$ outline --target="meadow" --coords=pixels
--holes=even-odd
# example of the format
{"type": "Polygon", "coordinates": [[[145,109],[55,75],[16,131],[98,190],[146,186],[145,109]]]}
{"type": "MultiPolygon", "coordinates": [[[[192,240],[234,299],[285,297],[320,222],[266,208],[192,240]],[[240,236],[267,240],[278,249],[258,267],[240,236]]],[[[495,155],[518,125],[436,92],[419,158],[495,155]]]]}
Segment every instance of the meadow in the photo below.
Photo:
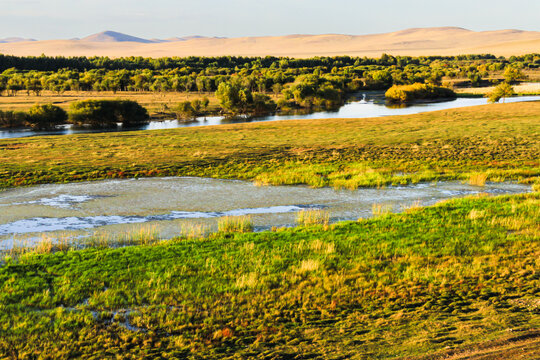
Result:
{"type": "Polygon", "coordinates": [[[37,250],[6,261],[0,269],[0,358],[11,359],[103,359],[231,359],[246,358],[269,359],[536,359],[539,345],[539,326],[540,193],[492,198],[481,196],[450,201],[426,208],[412,208],[402,214],[383,214],[373,219],[329,225],[311,225],[259,233],[220,232],[200,239],[181,238],[138,246],[116,248],[105,245],[83,250],[66,249],[62,251],[37,250]]]}
{"type": "Polygon", "coordinates": [[[416,115],[362,119],[325,119],[227,125],[180,129],[38,137],[0,140],[0,187],[24,186],[33,184],[117,178],[158,176],[200,176],[226,178],[249,179],[261,185],[304,184],[315,187],[327,186],[352,189],[364,186],[380,186],[442,180],[500,181],[506,179],[534,182],[540,173],[540,124],[538,120],[540,112],[540,101],[515,104],[498,104],[426,113],[416,115]]]}
{"type": "Polygon", "coordinates": [[[330,119],[268,122],[161,130],[0,139],[0,188],[115,178],[166,176],[198,176],[252,180],[259,185],[300,184],[348,189],[458,179],[481,187],[487,181],[515,180],[533,185],[533,194],[497,197],[480,196],[449,201],[425,208],[414,206],[399,214],[390,214],[383,204],[373,206],[373,218],[330,225],[327,211],[298,213],[298,227],[253,233],[251,219],[223,218],[217,232],[209,235],[200,227],[179,229],[178,238],[162,241],[143,231],[114,244],[105,236],[80,246],[46,244],[5,254],[0,265],[0,359],[242,359],[495,359],[506,358],[535,359],[540,346],[539,269],[540,248],[540,102],[477,106],[412,115],[362,119],[330,119]]]}
{"type": "Polygon", "coordinates": [[[152,92],[148,91],[144,92],[128,91],[120,93],[109,91],[92,92],[72,91],[67,91],[60,94],[46,90],[38,96],[31,94],[21,93],[16,96],[0,96],[0,109],[4,111],[26,111],[36,104],[52,104],[68,110],[72,103],[83,100],[116,100],[118,99],[135,101],[148,110],[151,117],[156,118],[174,118],[174,114],[173,109],[181,102],[186,101],[201,100],[206,97],[210,102],[210,109],[217,113],[219,109],[219,104],[213,92],[152,92]]]}

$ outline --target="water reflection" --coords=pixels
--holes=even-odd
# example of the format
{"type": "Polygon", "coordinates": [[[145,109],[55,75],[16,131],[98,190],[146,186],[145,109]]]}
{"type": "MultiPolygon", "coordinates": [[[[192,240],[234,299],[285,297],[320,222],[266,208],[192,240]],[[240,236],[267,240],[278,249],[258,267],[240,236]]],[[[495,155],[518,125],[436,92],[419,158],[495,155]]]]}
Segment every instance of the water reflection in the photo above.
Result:
{"type": "MultiPolygon", "coordinates": [[[[350,101],[343,106],[333,111],[325,111],[306,114],[304,110],[293,114],[278,114],[257,117],[241,116],[230,118],[219,116],[200,117],[191,122],[187,122],[175,120],[153,121],[144,126],[125,128],[119,127],[112,129],[77,129],[65,124],[55,131],[34,131],[29,129],[0,131],[0,138],[16,138],[32,136],[53,135],[64,135],[90,133],[117,132],[140,130],[149,130],[172,129],[176,128],[230,124],[253,122],[284,120],[292,120],[334,118],[364,118],[397,115],[409,115],[424,112],[488,104],[486,98],[460,98],[447,101],[427,103],[418,103],[410,105],[398,104],[387,104],[383,92],[363,92],[352,97],[350,101]]],[[[507,103],[540,100],[540,96],[523,96],[505,99],[507,103]]]]}

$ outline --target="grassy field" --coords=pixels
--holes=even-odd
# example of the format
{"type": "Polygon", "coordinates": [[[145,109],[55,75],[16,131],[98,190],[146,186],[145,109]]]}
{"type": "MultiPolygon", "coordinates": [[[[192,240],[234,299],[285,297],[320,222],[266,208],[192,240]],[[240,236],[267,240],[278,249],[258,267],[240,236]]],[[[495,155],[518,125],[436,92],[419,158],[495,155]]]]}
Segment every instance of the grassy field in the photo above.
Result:
{"type": "Polygon", "coordinates": [[[285,229],[260,233],[219,233],[204,239],[176,239],[154,245],[117,248],[106,247],[48,253],[31,253],[7,261],[0,269],[0,358],[11,359],[55,358],[178,359],[238,359],[242,358],[283,359],[537,359],[540,342],[540,193],[500,197],[475,197],[446,202],[433,207],[412,209],[402,214],[385,214],[371,220],[285,229]]]}
{"type": "MultiPolygon", "coordinates": [[[[513,85],[513,89],[517,95],[540,95],[540,82],[536,83],[526,83],[515,85],[513,85]]],[[[490,87],[473,88],[459,89],[455,89],[456,93],[462,94],[485,95],[491,93],[496,87],[492,86],[490,87]]]]}
{"type": "Polygon", "coordinates": [[[444,179],[479,179],[496,180],[511,179],[532,181],[540,175],[540,102],[498,104],[426,113],[417,115],[363,119],[334,119],[287,121],[164,130],[40,137],[0,140],[0,188],[45,183],[88,180],[108,178],[182,175],[250,179],[262,184],[307,184],[314,187],[325,186],[353,189],[360,186],[378,186],[444,179]]]}
{"type": "Polygon", "coordinates": [[[81,92],[69,91],[59,94],[49,91],[44,91],[40,96],[28,95],[24,92],[20,92],[15,96],[0,96],[0,110],[7,110],[26,111],[35,104],[53,104],[68,110],[71,103],[81,100],[98,99],[120,99],[136,101],[144,107],[148,109],[150,115],[159,117],[164,112],[169,112],[181,102],[188,100],[200,99],[207,97],[210,101],[210,108],[218,108],[218,102],[214,93],[188,93],[184,92],[180,93],[174,92],[159,93],[155,92],[119,92],[115,93],[111,92],[81,92]]]}

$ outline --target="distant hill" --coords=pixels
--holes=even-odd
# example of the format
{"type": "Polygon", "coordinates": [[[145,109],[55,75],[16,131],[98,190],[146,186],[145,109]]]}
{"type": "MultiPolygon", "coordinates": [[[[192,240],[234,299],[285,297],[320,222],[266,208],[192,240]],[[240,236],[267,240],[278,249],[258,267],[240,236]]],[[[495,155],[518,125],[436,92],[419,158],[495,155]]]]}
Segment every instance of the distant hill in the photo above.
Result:
{"type": "MultiPolygon", "coordinates": [[[[180,41],[185,41],[197,39],[205,39],[210,37],[201,36],[197,35],[182,37],[173,37],[166,39],[146,39],[133,36],[130,35],[112,31],[106,31],[88,36],[81,39],[78,38],[70,39],[75,41],[78,40],[88,42],[130,42],[146,44],[157,43],[175,42],[180,41]]],[[[219,37],[213,37],[217,39],[219,37]]]]}
{"type": "Polygon", "coordinates": [[[317,56],[336,56],[341,55],[378,57],[383,53],[398,55],[420,56],[425,55],[450,55],[491,53],[498,56],[518,55],[528,53],[540,53],[540,32],[516,30],[503,30],[478,32],[456,27],[437,27],[435,28],[415,28],[383,34],[357,35],[346,35],[340,34],[271,36],[227,38],[196,36],[176,37],[163,40],[157,39],[145,39],[111,31],[107,31],[78,40],[57,40],[26,42],[14,42],[0,44],[0,53],[24,56],[45,54],[52,56],[108,56],[112,57],[133,56],[158,57],[177,56],[223,56],[227,55],[240,56],[283,56],[303,58],[317,56]]]}
{"type": "Polygon", "coordinates": [[[81,39],[79,41],[94,42],[126,42],[147,43],[153,43],[153,41],[117,32],[111,31],[105,31],[99,33],[88,36],[81,39]]]}
{"type": "Polygon", "coordinates": [[[11,43],[20,42],[24,42],[37,41],[34,39],[29,39],[18,37],[7,37],[9,38],[0,39],[0,43],[11,43]]]}

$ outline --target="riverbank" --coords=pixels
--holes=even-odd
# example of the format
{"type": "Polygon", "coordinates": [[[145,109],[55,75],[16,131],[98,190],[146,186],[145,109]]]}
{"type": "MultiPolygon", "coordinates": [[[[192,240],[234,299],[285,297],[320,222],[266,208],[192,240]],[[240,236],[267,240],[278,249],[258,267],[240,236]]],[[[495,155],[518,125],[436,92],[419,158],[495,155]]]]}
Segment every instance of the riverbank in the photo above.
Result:
{"type": "Polygon", "coordinates": [[[116,354],[133,357],[194,357],[222,359],[238,356],[253,357],[263,354],[268,357],[283,358],[305,353],[315,358],[347,358],[357,356],[385,359],[400,357],[415,359],[469,358],[487,348],[491,354],[534,359],[538,345],[538,279],[535,272],[540,254],[538,231],[540,196],[536,193],[492,198],[480,197],[455,200],[426,208],[413,208],[402,214],[386,214],[374,219],[323,226],[302,227],[262,233],[220,233],[209,239],[177,239],[163,243],[114,249],[103,247],[77,251],[29,253],[0,267],[0,352],[2,356],[38,351],[55,354],[59,357],[109,357],[116,354]]]}
{"type": "Polygon", "coordinates": [[[466,180],[480,176],[487,180],[501,181],[505,179],[532,181],[540,175],[540,142],[538,117],[540,113],[540,101],[510,104],[497,104],[411,115],[362,119],[327,119],[227,125],[164,130],[40,137],[0,140],[0,188],[37,184],[116,178],[159,176],[191,176],[248,179],[263,184],[305,184],[316,187],[325,186],[353,189],[362,186],[382,186],[386,184],[401,184],[438,180],[466,180]]]}

